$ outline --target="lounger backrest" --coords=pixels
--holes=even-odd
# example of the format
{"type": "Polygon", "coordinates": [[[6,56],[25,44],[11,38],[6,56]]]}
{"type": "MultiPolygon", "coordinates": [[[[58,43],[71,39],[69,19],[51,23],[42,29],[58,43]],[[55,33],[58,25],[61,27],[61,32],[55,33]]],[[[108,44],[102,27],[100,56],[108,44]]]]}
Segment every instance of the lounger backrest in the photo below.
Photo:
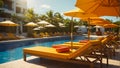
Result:
{"type": "Polygon", "coordinates": [[[9,36],[12,36],[13,38],[14,34],[10,33],[5,33],[9,36]]]}
{"type": "Polygon", "coordinates": [[[3,36],[0,32],[0,37],[4,37],[3,36]]]}
{"type": "Polygon", "coordinates": [[[110,41],[111,39],[111,37],[107,36],[109,37],[105,37],[102,41],[101,39],[101,42],[103,45],[110,41]]]}
{"type": "Polygon", "coordinates": [[[92,51],[93,48],[94,50],[94,45],[97,46],[95,45],[100,45],[100,41],[98,40],[94,40],[87,42],[84,46],[79,48],[73,53],[72,52],[68,58],[70,59],[78,57],[76,56],[81,56],[87,54],[87,53],[92,51]]]}
{"type": "Polygon", "coordinates": [[[1,33],[0,32],[0,37],[3,38],[5,38],[5,36],[1,33]]]}
{"type": "Polygon", "coordinates": [[[97,40],[101,41],[105,38],[103,37],[99,37],[101,38],[97,38],[97,40]]]}

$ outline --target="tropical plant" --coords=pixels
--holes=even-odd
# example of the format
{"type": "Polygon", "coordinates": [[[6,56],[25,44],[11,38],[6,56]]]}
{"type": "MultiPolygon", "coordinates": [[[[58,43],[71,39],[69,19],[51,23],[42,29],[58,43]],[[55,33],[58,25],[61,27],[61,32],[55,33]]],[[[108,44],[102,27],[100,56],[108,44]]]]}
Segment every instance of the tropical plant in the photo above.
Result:
{"type": "Polygon", "coordinates": [[[25,21],[28,22],[38,22],[39,21],[39,17],[38,14],[36,14],[32,8],[31,8],[27,10],[25,14],[25,21]]]}
{"type": "Polygon", "coordinates": [[[47,16],[43,14],[42,13],[39,17],[40,20],[45,20],[46,21],[47,20],[47,16]]]}
{"type": "Polygon", "coordinates": [[[116,21],[116,22],[113,23],[116,24],[120,26],[120,21],[116,21]]]}
{"type": "Polygon", "coordinates": [[[116,32],[117,32],[117,34],[119,34],[120,28],[120,20],[113,23],[119,26],[113,30],[116,32]]]}
{"type": "Polygon", "coordinates": [[[0,0],[0,6],[1,8],[4,4],[3,0],[0,0]]]}
{"type": "Polygon", "coordinates": [[[24,17],[16,16],[18,15],[15,14],[11,15],[11,21],[16,22],[16,23],[19,22],[24,22],[24,17]]]}

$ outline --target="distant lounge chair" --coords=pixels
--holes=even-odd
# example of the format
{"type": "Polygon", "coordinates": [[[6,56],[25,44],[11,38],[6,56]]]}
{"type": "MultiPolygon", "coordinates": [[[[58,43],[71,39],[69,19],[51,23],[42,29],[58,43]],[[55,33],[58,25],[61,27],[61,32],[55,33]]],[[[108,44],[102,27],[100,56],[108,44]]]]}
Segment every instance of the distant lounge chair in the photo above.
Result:
{"type": "MultiPolygon", "coordinates": [[[[78,42],[72,42],[73,45],[72,46],[72,48],[76,48],[74,49],[81,47],[85,44],[88,43],[86,42],[90,40],[82,40],[78,42]]],[[[71,45],[71,42],[66,42],[63,44],[57,44],[59,45],[68,46],[70,46],[71,47],[70,43],[71,45]]],[[[100,41],[104,39],[104,37],[100,37],[100,38],[95,39],[98,40],[100,41]]],[[[56,45],[56,46],[57,46],[57,45],[56,45]]]]}
{"type": "Polygon", "coordinates": [[[35,33],[33,33],[33,38],[40,38],[40,36],[35,33]]]}
{"type": "Polygon", "coordinates": [[[0,34],[0,40],[7,40],[7,36],[6,38],[1,32],[0,34]]]}
{"type": "Polygon", "coordinates": [[[42,38],[47,36],[42,32],[40,32],[40,37],[42,38]]]}
{"type": "Polygon", "coordinates": [[[94,41],[86,42],[88,43],[79,48],[74,50],[70,50],[69,52],[62,53],[58,53],[55,48],[46,47],[38,46],[33,47],[29,48],[24,48],[23,51],[24,57],[24,61],[26,61],[26,56],[27,54],[32,55],[38,56],[43,58],[55,60],[67,62],[77,63],[80,64],[78,63],[83,64],[90,65],[91,68],[93,68],[93,64],[98,61],[100,61],[100,64],[102,64],[102,57],[93,55],[91,53],[99,46],[100,42],[96,40],[94,41]],[[94,60],[90,60],[89,57],[93,58],[94,56],[94,60]],[[79,59],[75,59],[78,57],[79,57],[79,59]],[[84,60],[83,58],[84,56],[84,60]]]}
{"type": "Polygon", "coordinates": [[[16,34],[10,33],[6,33],[8,39],[21,39],[15,35],[16,34]]]}

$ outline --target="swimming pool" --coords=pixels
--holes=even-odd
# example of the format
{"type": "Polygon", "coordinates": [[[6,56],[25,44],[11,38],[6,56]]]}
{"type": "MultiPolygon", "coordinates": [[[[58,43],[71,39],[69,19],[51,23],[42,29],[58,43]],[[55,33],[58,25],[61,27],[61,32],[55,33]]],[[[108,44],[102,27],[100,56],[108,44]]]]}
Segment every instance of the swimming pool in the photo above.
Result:
{"type": "MultiPolygon", "coordinates": [[[[63,36],[61,37],[55,37],[45,38],[39,39],[41,38],[37,39],[30,39],[20,40],[12,41],[4,42],[0,42],[0,64],[3,63],[15,60],[20,59],[23,57],[23,50],[21,49],[28,47],[38,46],[42,46],[51,47],[53,45],[58,44],[62,44],[62,43],[70,41],[70,37],[68,36],[63,36]]],[[[74,41],[76,41],[85,39],[85,37],[83,36],[74,36],[74,41]]]]}

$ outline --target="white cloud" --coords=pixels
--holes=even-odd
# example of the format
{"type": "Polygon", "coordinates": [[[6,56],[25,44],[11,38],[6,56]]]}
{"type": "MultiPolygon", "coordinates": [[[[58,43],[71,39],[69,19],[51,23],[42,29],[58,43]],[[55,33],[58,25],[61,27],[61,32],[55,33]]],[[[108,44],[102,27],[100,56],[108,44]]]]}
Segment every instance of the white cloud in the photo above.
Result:
{"type": "Polygon", "coordinates": [[[52,8],[48,5],[44,4],[40,6],[42,7],[40,8],[44,8],[48,9],[52,8]]]}

